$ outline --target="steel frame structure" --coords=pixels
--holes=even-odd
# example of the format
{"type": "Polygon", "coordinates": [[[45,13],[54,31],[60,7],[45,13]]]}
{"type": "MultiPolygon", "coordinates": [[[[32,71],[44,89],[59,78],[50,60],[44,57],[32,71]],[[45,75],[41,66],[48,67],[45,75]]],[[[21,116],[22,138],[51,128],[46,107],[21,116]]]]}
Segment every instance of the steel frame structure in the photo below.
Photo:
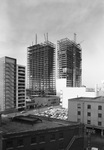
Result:
{"type": "Polygon", "coordinates": [[[52,43],[48,41],[47,42],[39,44],[33,45],[27,48],[27,73],[28,83],[28,87],[31,91],[32,93],[30,94],[35,95],[55,95],[56,91],[55,80],[55,45],[52,43]]]}
{"type": "Polygon", "coordinates": [[[59,80],[61,78],[66,78],[66,86],[69,87],[79,87],[81,86],[82,67],[81,62],[82,64],[82,56],[81,56],[82,54],[80,44],[75,43],[77,42],[72,41],[67,38],[63,39],[62,39],[57,42],[57,51],[58,61],[57,59],[58,63],[58,76],[59,80]]]}

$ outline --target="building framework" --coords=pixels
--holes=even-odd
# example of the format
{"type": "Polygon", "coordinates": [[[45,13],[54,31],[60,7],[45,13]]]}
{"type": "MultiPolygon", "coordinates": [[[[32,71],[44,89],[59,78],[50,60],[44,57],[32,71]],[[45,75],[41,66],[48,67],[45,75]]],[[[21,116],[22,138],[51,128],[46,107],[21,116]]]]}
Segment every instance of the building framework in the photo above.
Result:
{"type": "Polygon", "coordinates": [[[52,43],[48,41],[47,42],[40,44],[33,45],[27,48],[27,73],[28,83],[28,87],[31,91],[33,96],[34,95],[54,95],[56,93],[55,84],[55,45],[52,43]]]}
{"type": "Polygon", "coordinates": [[[80,87],[81,85],[82,68],[81,63],[82,62],[81,49],[80,44],[75,43],[77,42],[72,41],[67,38],[63,39],[62,39],[57,42],[57,50],[58,54],[57,52],[58,60],[57,59],[58,63],[58,76],[59,80],[61,78],[66,78],[66,86],[69,87],[80,87]]]}

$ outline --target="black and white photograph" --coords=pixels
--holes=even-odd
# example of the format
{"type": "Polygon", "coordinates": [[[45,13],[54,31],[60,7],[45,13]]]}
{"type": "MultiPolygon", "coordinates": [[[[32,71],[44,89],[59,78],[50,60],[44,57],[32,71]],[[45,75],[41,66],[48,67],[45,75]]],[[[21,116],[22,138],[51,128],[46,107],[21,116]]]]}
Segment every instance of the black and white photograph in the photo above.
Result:
{"type": "Polygon", "coordinates": [[[104,150],[104,66],[104,0],[0,0],[0,150],[104,150]]]}

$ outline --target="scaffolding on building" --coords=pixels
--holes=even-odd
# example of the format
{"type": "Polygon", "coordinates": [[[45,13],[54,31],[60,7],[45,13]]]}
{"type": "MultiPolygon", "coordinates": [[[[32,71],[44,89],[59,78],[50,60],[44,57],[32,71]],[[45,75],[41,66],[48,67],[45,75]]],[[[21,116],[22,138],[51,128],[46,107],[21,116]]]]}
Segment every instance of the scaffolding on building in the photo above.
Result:
{"type": "Polygon", "coordinates": [[[28,86],[31,92],[31,95],[55,95],[56,91],[55,86],[55,45],[52,43],[48,41],[43,42],[45,43],[37,44],[33,45],[27,48],[27,70],[28,86]]]}
{"type": "Polygon", "coordinates": [[[81,82],[82,68],[81,61],[82,63],[82,55],[81,57],[82,52],[80,44],[77,44],[76,41],[72,41],[67,38],[63,39],[62,39],[57,42],[58,62],[58,76],[59,80],[61,78],[66,78],[66,86],[69,87],[79,87],[81,86],[81,82]]]}

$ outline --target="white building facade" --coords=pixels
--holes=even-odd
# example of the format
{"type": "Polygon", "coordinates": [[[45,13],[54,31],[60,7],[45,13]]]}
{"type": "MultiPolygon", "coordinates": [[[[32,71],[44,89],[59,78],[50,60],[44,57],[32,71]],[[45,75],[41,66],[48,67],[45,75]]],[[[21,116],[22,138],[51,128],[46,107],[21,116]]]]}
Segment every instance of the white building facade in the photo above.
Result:
{"type": "Polygon", "coordinates": [[[86,89],[88,88],[84,87],[66,87],[66,79],[57,79],[56,82],[56,91],[58,96],[60,96],[60,102],[61,100],[62,107],[67,108],[68,108],[68,99],[80,97],[96,97],[96,92],[94,91],[90,91],[86,89]]]}
{"type": "Polygon", "coordinates": [[[5,110],[15,109],[16,107],[16,59],[8,57],[2,57],[4,58],[0,58],[0,111],[5,111],[3,110],[7,111],[5,110]]]}
{"type": "Polygon", "coordinates": [[[93,98],[89,97],[78,97],[80,98],[76,98],[70,99],[68,101],[68,120],[76,122],[80,122],[84,124],[85,124],[86,127],[90,127],[94,129],[95,127],[95,129],[99,129],[100,130],[102,135],[103,135],[104,125],[104,97],[97,97],[93,98]]]}
{"type": "MultiPolygon", "coordinates": [[[[23,66],[23,75],[20,75],[21,70],[22,71],[17,65],[17,60],[14,58],[9,57],[5,56],[6,57],[0,58],[0,109],[1,113],[3,111],[13,111],[18,110],[19,106],[19,103],[22,103],[21,99],[20,101],[20,92],[21,92],[19,86],[20,88],[20,84],[22,83],[21,88],[22,88],[22,92],[21,94],[24,94],[24,98],[23,97],[23,95],[21,95],[22,97],[24,102],[23,102],[25,104],[26,97],[26,93],[25,86],[26,88],[25,81],[25,69],[23,66]],[[24,79],[20,80],[21,76],[23,78],[24,76],[24,79]],[[23,84],[23,88],[22,86],[23,84]],[[23,91],[24,89],[24,93],[23,91]]],[[[25,108],[25,105],[24,106],[25,108]]]]}
{"type": "Polygon", "coordinates": [[[17,96],[16,107],[19,111],[19,108],[21,110],[26,108],[26,81],[25,83],[26,77],[26,71],[25,66],[19,65],[17,65],[17,96]]]}

